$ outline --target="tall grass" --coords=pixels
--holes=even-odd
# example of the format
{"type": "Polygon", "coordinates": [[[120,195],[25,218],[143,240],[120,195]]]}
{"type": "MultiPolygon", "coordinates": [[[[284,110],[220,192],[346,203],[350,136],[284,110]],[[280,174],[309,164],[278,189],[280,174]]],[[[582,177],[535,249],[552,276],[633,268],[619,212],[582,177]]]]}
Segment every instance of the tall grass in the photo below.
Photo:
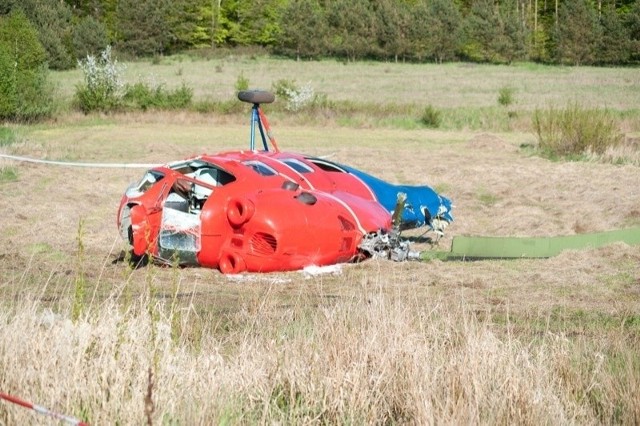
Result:
{"type": "MultiPolygon", "coordinates": [[[[226,316],[224,328],[204,313],[196,314],[191,305],[178,305],[155,297],[152,286],[125,306],[120,301],[121,288],[99,305],[87,306],[76,322],[72,321],[73,299],[61,301],[55,313],[38,300],[38,294],[23,295],[11,309],[0,310],[0,389],[97,424],[111,424],[318,423],[405,423],[506,424],[633,423],[640,412],[640,403],[635,392],[640,384],[637,353],[621,326],[604,341],[576,338],[557,332],[535,330],[536,340],[526,340],[527,332],[514,333],[511,326],[497,326],[490,313],[480,318],[462,301],[455,303],[434,300],[424,303],[380,291],[387,283],[378,282],[358,295],[313,307],[300,300],[280,308],[266,291],[262,298],[240,306],[226,316]]],[[[6,424],[33,424],[34,412],[0,403],[0,421],[6,424]]]]}
{"type": "Polygon", "coordinates": [[[570,157],[584,156],[593,153],[597,155],[603,155],[607,150],[619,146],[624,138],[614,117],[605,109],[586,108],[575,102],[569,104],[564,108],[549,107],[546,111],[538,109],[534,112],[533,121],[534,127],[538,137],[539,146],[543,153],[549,156],[570,157]]]}

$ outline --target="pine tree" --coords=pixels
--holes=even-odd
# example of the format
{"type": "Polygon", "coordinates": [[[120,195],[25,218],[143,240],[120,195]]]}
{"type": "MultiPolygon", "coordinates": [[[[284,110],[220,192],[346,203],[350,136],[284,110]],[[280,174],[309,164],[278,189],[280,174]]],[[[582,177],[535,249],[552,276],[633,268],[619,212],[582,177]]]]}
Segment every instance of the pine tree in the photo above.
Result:
{"type": "Polygon", "coordinates": [[[396,63],[399,57],[406,57],[410,52],[411,43],[410,34],[412,22],[412,11],[409,4],[405,1],[387,0],[378,0],[373,3],[375,11],[375,19],[377,22],[377,41],[376,46],[379,50],[377,55],[386,58],[392,57],[396,63]]]}
{"type": "Polygon", "coordinates": [[[606,7],[603,12],[600,19],[600,37],[597,44],[597,62],[603,64],[619,64],[624,63],[629,59],[630,53],[630,43],[629,34],[614,7],[606,7]]]}
{"type": "Polygon", "coordinates": [[[527,50],[526,41],[528,36],[526,28],[520,19],[517,12],[517,4],[515,0],[506,0],[500,6],[499,11],[500,35],[494,46],[500,60],[508,63],[525,58],[527,50]]]}
{"type": "Polygon", "coordinates": [[[15,6],[22,9],[30,21],[34,26],[38,32],[38,37],[47,54],[47,61],[50,68],[61,70],[73,68],[76,62],[73,50],[72,36],[73,32],[72,23],[72,10],[66,3],[55,0],[22,0],[15,6]]]}
{"type": "Polygon", "coordinates": [[[270,46],[275,44],[279,37],[282,31],[279,24],[281,22],[280,15],[284,9],[285,0],[255,0],[251,1],[231,0],[222,3],[222,8],[220,12],[220,30],[225,32],[225,40],[235,45],[255,45],[270,46]]]}
{"type": "Polygon", "coordinates": [[[556,60],[561,63],[577,65],[590,64],[594,63],[596,59],[596,50],[599,30],[596,13],[586,0],[568,0],[559,7],[558,25],[554,35],[556,47],[556,60]]]}
{"type": "Polygon", "coordinates": [[[624,24],[629,38],[630,60],[638,62],[640,61],[640,0],[636,0],[625,17],[624,24]]]}
{"type": "Polygon", "coordinates": [[[464,22],[463,33],[463,43],[462,52],[469,60],[480,62],[493,62],[498,60],[495,46],[501,34],[499,16],[491,0],[477,0],[473,2],[470,11],[464,22]]]}
{"type": "Polygon", "coordinates": [[[283,30],[276,48],[277,52],[295,56],[298,60],[302,57],[316,58],[320,56],[325,52],[326,48],[325,42],[327,31],[323,10],[320,6],[317,0],[291,0],[282,13],[280,26],[283,30]]]}
{"type": "Polygon", "coordinates": [[[109,43],[106,30],[103,24],[93,17],[89,15],[79,19],[73,30],[73,45],[76,59],[84,58],[88,55],[95,55],[104,50],[109,43]]]}
{"type": "Polygon", "coordinates": [[[330,41],[329,40],[331,50],[335,55],[343,57],[351,61],[364,57],[371,53],[371,36],[377,32],[375,17],[370,7],[370,2],[367,0],[335,0],[329,3],[327,11],[327,18],[329,27],[330,41]]]}
{"type": "Polygon", "coordinates": [[[441,63],[445,61],[454,59],[460,45],[461,15],[458,9],[454,3],[448,0],[433,0],[428,3],[424,23],[426,30],[427,44],[427,56],[434,58],[436,62],[441,63]]]}
{"type": "Polygon", "coordinates": [[[212,10],[210,0],[174,0],[170,6],[168,23],[170,34],[170,47],[171,51],[176,51],[209,46],[211,43],[211,34],[212,10]]]}
{"type": "Polygon", "coordinates": [[[145,56],[165,53],[169,42],[169,32],[168,17],[170,0],[120,0],[116,14],[117,18],[117,44],[118,49],[136,56],[145,56]]]}

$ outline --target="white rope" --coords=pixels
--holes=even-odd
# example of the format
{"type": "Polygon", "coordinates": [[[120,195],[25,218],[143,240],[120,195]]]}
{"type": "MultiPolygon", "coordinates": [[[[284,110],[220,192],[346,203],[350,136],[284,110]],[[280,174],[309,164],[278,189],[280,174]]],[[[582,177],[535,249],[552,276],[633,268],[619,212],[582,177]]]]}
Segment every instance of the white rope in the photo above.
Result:
{"type": "Polygon", "coordinates": [[[148,169],[161,165],[159,164],[131,163],[95,163],[75,162],[71,162],[48,160],[38,159],[4,154],[0,154],[0,158],[17,161],[41,164],[56,165],[60,166],[73,167],[103,168],[143,168],[148,169]]]}

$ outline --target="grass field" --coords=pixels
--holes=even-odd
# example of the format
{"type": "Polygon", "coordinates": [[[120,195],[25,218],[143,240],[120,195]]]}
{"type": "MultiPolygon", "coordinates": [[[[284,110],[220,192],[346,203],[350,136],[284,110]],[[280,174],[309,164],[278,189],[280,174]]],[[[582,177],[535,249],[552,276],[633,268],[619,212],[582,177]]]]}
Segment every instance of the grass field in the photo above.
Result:
{"type": "MultiPolygon", "coordinates": [[[[598,249],[565,252],[551,259],[501,261],[400,263],[377,261],[343,265],[339,274],[306,278],[298,272],[228,277],[212,270],[150,267],[134,270],[112,261],[124,247],[115,225],[117,205],[126,186],[141,175],[142,170],[70,169],[0,161],[0,390],[98,424],[305,423],[418,423],[635,424],[640,418],[640,248],[617,244],[598,249]]],[[[455,220],[439,249],[447,249],[453,235],[571,235],[640,225],[640,170],[638,166],[588,162],[552,162],[533,155],[528,147],[536,143],[534,135],[520,128],[506,133],[488,129],[436,130],[350,125],[333,118],[314,123],[279,114],[271,121],[281,147],[354,165],[390,181],[432,185],[453,200],[455,220]]],[[[274,60],[226,59],[216,71],[216,60],[195,62],[185,58],[167,58],[158,65],[130,64],[128,73],[155,74],[174,84],[183,78],[198,87],[196,96],[231,96],[239,72],[264,87],[281,77],[317,83],[330,98],[382,102],[424,102],[429,87],[439,87],[430,103],[443,107],[479,109],[496,106],[499,87],[515,85],[519,109],[575,97],[624,112],[639,110],[638,70],[585,68],[428,66],[389,64],[294,63],[274,60]]],[[[163,162],[199,153],[246,147],[249,134],[244,115],[209,116],[191,112],[155,113],[106,116],[64,115],[53,122],[29,126],[10,126],[1,140],[0,152],[44,158],[105,162],[163,162]]],[[[32,412],[0,401],[0,425],[47,423],[32,412]]],[[[54,75],[62,87],[73,88],[73,72],[54,75]]],[[[628,135],[639,131],[630,120],[628,135]]]]}
{"type": "MultiPolygon", "coordinates": [[[[586,107],[606,108],[617,114],[626,132],[640,132],[640,76],[635,68],[556,67],[531,64],[500,66],[458,63],[441,65],[365,62],[347,64],[331,60],[298,62],[267,57],[229,56],[207,60],[181,55],[152,61],[124,63],[124,81],[131,84],[141,81],[174,89],[183,84],[194,89],[194,103],[206,105],[211,102],[223,102],[235,98],[235,86],[240,77],[247,79],[252,88],[270,89],[280,80],[293,81],[298,87],[308,85],[317,93],[338,104],[339,112],[337,116],[330,111],[311,117],[299,113],[293,122],[320,125],[327,119],[342,125],[368,127],[416,128],[424,107],[431,106],[442,112],[441,129],[456,130],[530,131],[531,112],[537,108],[562,107],[569,102],[576,102],[586,107]],[[513,104],[506,106],[498,105],[499,90],[507,88],[513,92],[513,104]]],[[[68,110],[76,85],[83,81],[80,70],[54,73],[52,79],[57,90],[61,110],[68,110]]],[[[271,114],[280,119],[283,114],[271,114]]]]}
{"type": "MultiPolygon", "coordinates": [[[[562,105],[569,99],[581,101],[588,105],[605,106],[618,110],[638,109],[640,96],[640,76],[635,68],[562,67],[531,64],[503,66],[456,63],[439,65],[372,62],[344,63],[330,60],[297,62],[265,57],[252,58],[243,56],[205,60],[184,56],[172,56],[153,62],[123,63],[126,82],[145,81],[165,84],[172,89],[183,82],[194,89],[195,99],[224,99],[235,97],[235,83],[241,75],[249,80],[251,87],[270,89],[273,83],[281,79],[294,80],[299,84],[309,84],[318,92],[325,93],[331,100],[347,100],[385,104],[396,103],[431,104],[440,108],[473,108],[497,105],[498,90],[503,87],[514,88],[518,108],[525,109],[544,107],[549,103],[562,105]]],[[[79,70],[55,73],[52,77],[64,98],[72,97],[76,85],[83,77],[79,70]]]]}

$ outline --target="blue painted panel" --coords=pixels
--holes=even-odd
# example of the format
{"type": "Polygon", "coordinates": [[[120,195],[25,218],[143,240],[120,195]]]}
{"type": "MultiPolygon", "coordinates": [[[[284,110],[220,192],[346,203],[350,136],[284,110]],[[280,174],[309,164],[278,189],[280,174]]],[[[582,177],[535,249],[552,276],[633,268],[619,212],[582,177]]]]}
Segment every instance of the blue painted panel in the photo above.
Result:
{"type": "Polygon", "coordinates": [[[453,221],[453,217],[451,213],[451,201],[447,198],[438,194],[437,192],[428,186],[397,185],[389,183],[359,170],[348,166],[340,165],[338,166],[361,179],[375,194],[379,203],[383,205],[388,211],[393,212],[396,204],[398,193],[403,192],[408,196],[402,216],[402,229],[416,228],[427,225],[431,227],[431,220],[437,216],[449,222],[453,221]]]}

